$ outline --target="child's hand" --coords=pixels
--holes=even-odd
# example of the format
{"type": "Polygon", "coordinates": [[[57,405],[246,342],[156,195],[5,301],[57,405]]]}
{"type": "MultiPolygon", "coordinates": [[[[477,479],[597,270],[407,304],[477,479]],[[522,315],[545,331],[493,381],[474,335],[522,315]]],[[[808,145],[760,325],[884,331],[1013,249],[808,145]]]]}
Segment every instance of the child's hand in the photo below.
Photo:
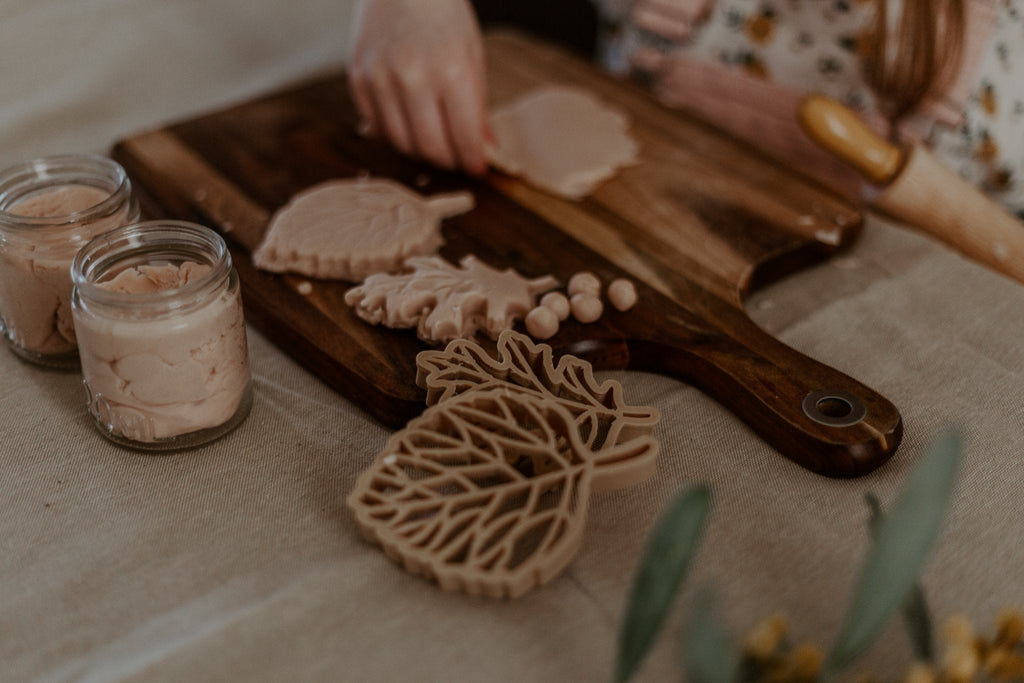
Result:
{"type": "Polygon", "coordinates": [[[461,169],[478,174],[486,171],[485,140],[489,138],[486,108],[484,54],[481,33],[468,0],[362,0],[357,6],[353,23],[352,52],[349,65],[350,88],[358,110],[369,132],[384,136],[403,153],[422,158],[444,168],[461,169]]]}

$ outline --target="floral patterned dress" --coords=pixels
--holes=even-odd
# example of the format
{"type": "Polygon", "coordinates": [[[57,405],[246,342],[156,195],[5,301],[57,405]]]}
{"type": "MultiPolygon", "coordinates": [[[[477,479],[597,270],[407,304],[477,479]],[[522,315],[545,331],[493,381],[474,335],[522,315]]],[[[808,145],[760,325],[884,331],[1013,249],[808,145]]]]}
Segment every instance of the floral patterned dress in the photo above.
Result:
{"type": "MultiPolygon", "coordinates": [[[[636,54],[651,49],[682,58],[716,63],[727,69],[736,69],[793,88],[827,95],[868,116],[877,115],[874,98],[863,77],[858,44],[871,19],[875,4],[869,0],[616,0],[600,0],[605,29],[601,55],[606,66],[618,73],[636,72],[636,54]]],[[[938,158],[1024,219],[1024,0],[968,0],[968,33],[962,72],[946,93],[923,106],[902,131],[928,144],[938,158]]]]}

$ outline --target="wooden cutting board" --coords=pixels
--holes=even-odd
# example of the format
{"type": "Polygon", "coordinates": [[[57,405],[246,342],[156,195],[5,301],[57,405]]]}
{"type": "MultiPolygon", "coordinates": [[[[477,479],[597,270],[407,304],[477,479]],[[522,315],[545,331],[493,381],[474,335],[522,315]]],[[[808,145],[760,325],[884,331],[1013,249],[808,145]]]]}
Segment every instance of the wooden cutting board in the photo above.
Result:
{"type": "Polygon", "coordinates": [[[579,202],[561,200],[494,171],[482,180],[441,171],[401,156],[385,144],[360,137],[343,74],[333,75],[218,112],[123,139],[112,154],[129,171],[148,215],[196,221],[218,229],[228,238],[241,282],[248,321],[323,380],[388,426],[398,427],[423,410],[424,393],[415,386],[415,355],[425,347],[412,333],[371,326],[358,319],[342,299],[351,282],[313,281],[311,293],[299,293],[305,277],[256,271],[247,255],[259,242],[270,215],[299,190],[326,179],[367,174],[392,178],[426,194],[467,188],[477,197],[475,210],[444,222],[442,255],[453,262],[470,252],[494,267],[512,267],[529,278],[550,274],[565,282],[574,273],[587,268],[606,281],[625,274],[639,283],[640,303],[628,313],[609,311],[595,324],[566,323],[550,342],[557,352],[571,352],[603,368],[630,368],[667,374],[696,385],[727,407],[785,456],[817,473],[848,478],[872,471],[891,456],[901,440],[901,418],[893,404],[863,384],[784,345],[757,327],[742,309],[743,298],[754,287],[828,256],[854,240],[862,226],[859,210],[704,125],[658,105],[647,94],[554,47],[515,33],[490,33],[486,38],[491,101],[498,104],[544,82],[580,85],[628,113],[642,160],[579,202]]]}

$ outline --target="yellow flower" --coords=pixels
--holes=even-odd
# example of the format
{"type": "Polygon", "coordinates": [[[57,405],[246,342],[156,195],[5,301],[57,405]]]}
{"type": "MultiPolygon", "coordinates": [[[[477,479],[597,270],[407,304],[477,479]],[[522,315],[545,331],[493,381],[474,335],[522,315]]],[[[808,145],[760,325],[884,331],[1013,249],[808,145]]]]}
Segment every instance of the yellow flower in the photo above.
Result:
{"type": "Polygon", "coordinates": [[[997,618],[997,634],[994,640],[993,645],[997,647],[1011,647],[1018,643],[1024,634],[1024,615],[1020,611],[1012,610],[1008,610],[999,614],[997,618]]]}
{"type": "Polygon", "coordinates": [[[945,643],[951,648],[960,645],[973,645],[974,637],[973,625],[964,615],[953,615],[944,622],[942,628],[942,635],[945,643]]]}
{"type": "Polygon", "coordinates": [[[770,660],[759,660],[763,667],[760,673],[759,683],[814,683],[817,679],[824,657],[819,648],[812,644],[804,643],[782,655],[775,657],[770,660]]]}
{"type": "Polygon", "coordinates": [[[985,660],[985,671],[993,680],[1008,681],[1024,681],[1024,658],[1019,654],[1003,650],[995,650],[985,660]]]}
{"type": "Polygon", "coordinates": [[[946,650],[942,662],[943,680],[953,683],[967,683],[973,680],[979,669],[979,659],[973,643],[967,643],[953,645],[946,650]]]}
{"type": "Polygon", "coordinates": [[[986,673],[992,675],[1000,675],[1007,666],[1007,661],[1009,657],[1009,653],[1005,650],[1001,648],[994,648],[985,654],[983,662],[983,668],[986,673]]]}
{"type": "Polygon", "coordinates": [[[798,681],[811,681],[815,680],[820,670],[823,660],[823,654],[817,646],[805,642],[793,650],[790,657],[790,664],[793,680],[798,681]]]}
{"type": "Polygon", "coordinates": [[[932,666],[924,662],[914,662],[906,673],[903,683],[936,683],[937,678],[932,666]]]}
{"type": "Polygon", "coordinates": [[[786,633],[788,626],[784,617],[780,615],[772,615],[755,626],[745,639],[743,649],[745,654],[758,661],[764,661],[769,659],[774,655],[786,633]]]}

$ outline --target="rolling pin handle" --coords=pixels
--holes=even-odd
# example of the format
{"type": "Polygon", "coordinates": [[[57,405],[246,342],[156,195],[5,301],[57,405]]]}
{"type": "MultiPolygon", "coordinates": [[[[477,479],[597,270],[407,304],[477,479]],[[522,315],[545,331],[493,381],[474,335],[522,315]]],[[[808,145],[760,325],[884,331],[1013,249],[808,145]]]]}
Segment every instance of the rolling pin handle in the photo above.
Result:
{"type": "Polygon", "coordinates": [[[885,185],[895,179],[902,169],[906,159],[906,151],[887,141],[872,130],[851,110],[835,100],[819,95],[811,95],[804,98],[798,109],[798,119],[805,132],[819,144],[856,168],[859,173],[874,185],[885,185]]]}

